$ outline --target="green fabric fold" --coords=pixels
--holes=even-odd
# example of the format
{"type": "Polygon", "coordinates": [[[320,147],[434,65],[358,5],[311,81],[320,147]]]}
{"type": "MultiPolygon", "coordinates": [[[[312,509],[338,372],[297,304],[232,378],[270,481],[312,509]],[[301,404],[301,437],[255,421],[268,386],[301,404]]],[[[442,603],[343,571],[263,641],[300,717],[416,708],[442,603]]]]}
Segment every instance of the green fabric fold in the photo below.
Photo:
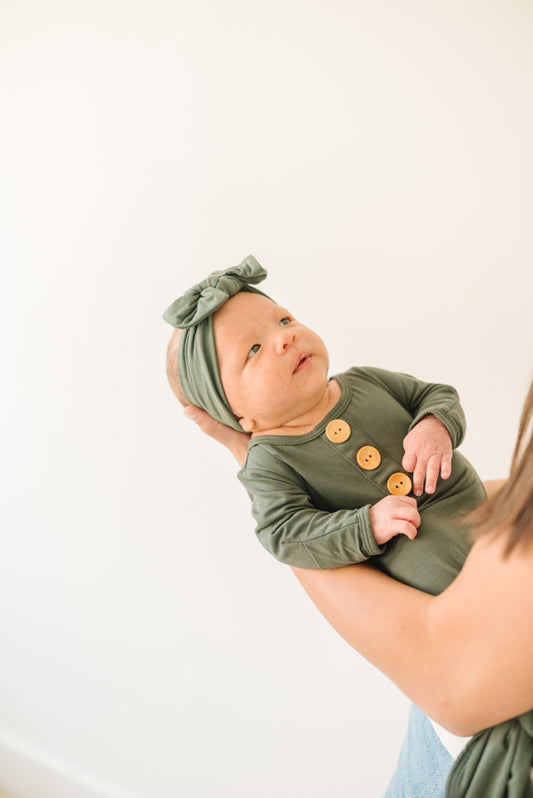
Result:
{"type": "Polygon", "coordinates": [[[474,736],[456,760],[448,777],[445,790],[445,798],[533,798],[533,788],[531,778],[531,770],[533,763],[533,710],[520,716],[483,731],[474,736]]]}

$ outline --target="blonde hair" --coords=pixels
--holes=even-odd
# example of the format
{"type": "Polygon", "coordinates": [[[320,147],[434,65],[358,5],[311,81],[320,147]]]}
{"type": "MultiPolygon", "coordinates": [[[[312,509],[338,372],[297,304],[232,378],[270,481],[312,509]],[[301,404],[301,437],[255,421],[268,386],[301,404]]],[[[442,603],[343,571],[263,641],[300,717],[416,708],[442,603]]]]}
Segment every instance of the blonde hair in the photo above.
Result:
{"type": "Polygon", "coordinates": [[[172,391],[183,406],[187,406],[191,404],[187,399],[181,385],[179,378],[177,362],[180,338],[182,333],[181,329],[175,329],[169,341],[167,348],[166,371],[167,377],[172,391]]]}
{"type": "Polygon", "coordinates": [[[512,460],[509,478],[498,492],[468,516],[468,521],[476,525],[474,532],[475,538],[490,533],[495,535],[509,533],[504,555],[508,555],[518,544],[526,546],[533,541],[533,381],[527,395],[520,420],[518,436],[512,460]]]}

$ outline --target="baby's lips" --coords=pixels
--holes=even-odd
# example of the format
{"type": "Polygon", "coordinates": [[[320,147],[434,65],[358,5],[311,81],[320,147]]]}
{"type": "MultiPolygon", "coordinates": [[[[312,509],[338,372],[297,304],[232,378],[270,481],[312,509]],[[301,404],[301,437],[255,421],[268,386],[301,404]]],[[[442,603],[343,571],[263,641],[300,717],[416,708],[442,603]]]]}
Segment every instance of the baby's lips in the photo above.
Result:
{"type": "Polygon", "coordinates": [[[306,353],[302,353],[299,357],[295,368],[294,369],[293,373],[296,373],[305,362],[309,359],[310,355],[306,353]]]}

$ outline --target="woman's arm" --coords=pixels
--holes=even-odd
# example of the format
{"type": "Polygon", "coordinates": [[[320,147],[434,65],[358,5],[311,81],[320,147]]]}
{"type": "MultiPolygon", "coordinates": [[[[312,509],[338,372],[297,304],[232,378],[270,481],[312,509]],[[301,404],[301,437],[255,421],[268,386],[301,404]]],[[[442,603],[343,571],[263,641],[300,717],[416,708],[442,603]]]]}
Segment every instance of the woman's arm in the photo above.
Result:
{"type": "Polygon", "coordinates": [[[505,536],[491,540],[482,539],[475,544],[460,574],[451,586],[439,596],[432,597],[404,585],[368,566],[352,566],[327,572],[293,571],[324,616],[349,643],[400,687],[403,692],[431,717],[456,734],[468,735],[524,712],[533,707],[533,556],[533,549],[515,551],[504,561],[505,536]]]}
{"type": "MultiPolygon", "coordinates": [[[[461,735],[471,734],[528,710],[533,703],[533,548],[515,550],[503,560],[504,536],[479,540],[474,546],[460,574],[449,588],[439,596],[433,597],[398,582],[366,564],[345,567],[326,571],[292,569],[302,585],[324,616],[341,635],[368,660],[388,676],[419,707],[449,730],[461,735]]],[[[220,426],[201,410],[187,411],[205,433],[225,444],[242,465],[246,456],[247,436],[220,426]]],[[[501,485],[502,480],[485,484],[489,495],[501,485]]]]}
{"type": "Polygon", "coordinates": [[[495,480],[488,480],[483,483],[488,499],[489,499],[499,491],[507,481],[506,479],[499,479],[495,480]]]}

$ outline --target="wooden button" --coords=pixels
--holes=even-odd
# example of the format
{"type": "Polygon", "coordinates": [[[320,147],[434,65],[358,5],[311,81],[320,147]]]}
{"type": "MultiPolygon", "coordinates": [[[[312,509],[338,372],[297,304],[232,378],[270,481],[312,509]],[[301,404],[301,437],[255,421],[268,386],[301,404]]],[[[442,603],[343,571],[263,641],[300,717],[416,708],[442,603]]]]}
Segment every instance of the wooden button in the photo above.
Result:
{"type": "Polygon", "coordinates": [[[351,431],[349,424],[345,421],[340,419],[334,419],[328,423],[325,431],[327,439],[334,443],[343,443],[350,437],[351,431]]]}
{"type": "Polygon", "coordinates": [[[412,482],[409,476],[401,472],[397,472],[390,476],[387,482],[387,488],[390,494],[395,495],[404,496],[409,494],[412,488],[412,482]]]}
{"type": "Polygon", "coordinates": [[[381,456],[378,450],[372,446],[363,446],[358,451],[356,455],[356,461],[361,468],[368,471],[376,469],[381,464],[381,456]]]}

